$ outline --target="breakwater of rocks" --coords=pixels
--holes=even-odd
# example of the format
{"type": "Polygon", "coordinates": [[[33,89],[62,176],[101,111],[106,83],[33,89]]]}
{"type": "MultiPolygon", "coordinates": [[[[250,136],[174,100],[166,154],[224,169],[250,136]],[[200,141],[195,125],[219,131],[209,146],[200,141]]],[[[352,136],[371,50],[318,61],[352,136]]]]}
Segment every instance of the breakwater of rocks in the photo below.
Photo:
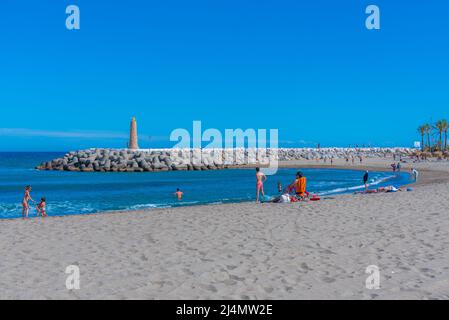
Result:
{"type": "Polygon", "coordinates": [[[257,149],[161,149],[139,150],[104,149],[90,149],[67,153],[64,157],[43,163],[35,168],[39,170],[48,170],[82,172],[144,172],[186,170],[213,170],[271,165],[275,162],[302,160],[310,160],[345,159],[353,157],[360,158],[382,158],[395,156],[411,156],[416,153],[416,149],[402,148],[320,148],[286,148],[258,150],[257,149]]]}

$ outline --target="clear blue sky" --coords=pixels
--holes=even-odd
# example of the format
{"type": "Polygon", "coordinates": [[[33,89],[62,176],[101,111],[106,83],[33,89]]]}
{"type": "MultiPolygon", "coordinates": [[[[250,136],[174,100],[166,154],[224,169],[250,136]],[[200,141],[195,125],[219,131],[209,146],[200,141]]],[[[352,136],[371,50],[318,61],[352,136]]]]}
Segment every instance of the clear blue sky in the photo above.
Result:
{"type": "Polygon", "coordinates": [[[51,0],[29,1],[1,0],[0,8],[0,151],[33,150],[57,151],[90,147],[124,147],[131,116],[138,117],[140,135],[154,138],[140,142],[143,147],[171,146],[167,137],[174,128],[191,128],[193,120],[201,120],[206,128],[278,128],[283,146],[326,145],[345,146],[349,144],[408,145],[419,138],[415,129],[421,122],[449,117],[449,4],[446,0],[410,1],[378,1],[218,0],[111,1],[101,0],[51,0]],[[381,31],[370,31],[365,28],[365,7],[374,3],[381,8],[381,31]],[[65,28],[65,7],[70,4],[77,4],[81,11],[81,31],[70,31],[65,28]]]}

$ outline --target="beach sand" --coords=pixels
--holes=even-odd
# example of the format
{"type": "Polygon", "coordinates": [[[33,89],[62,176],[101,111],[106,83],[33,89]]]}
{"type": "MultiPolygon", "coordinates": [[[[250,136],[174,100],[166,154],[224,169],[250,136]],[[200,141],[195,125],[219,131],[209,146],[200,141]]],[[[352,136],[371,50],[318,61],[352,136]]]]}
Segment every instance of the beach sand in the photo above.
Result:
{"type": "MultiPolygon", "coordinates": [[[[415,166],[421,171],[421,179],[412,192],[402,192],[387,194],[331,196],[318,202],[306,202],[290,204],[262,204],[248,203],[187,207],[130,212],[20,220],[0,220],[0,299],[435,299],[449,299],[449,222],[448,215],[449,163],[441,163],[423,163],[415,166]],[[70,265],[78,265],[81,272],[81,290],[67,291],[65,269],[70,265]],[[365,287],[366,268],[371,265],[379,266],[380,273],[380,290],[370,290],[365,287]]],[[[387,168],[393,159],[366,160],[363,166],[357,165],[358,169],[372,169],[387,168]]],[[[283,164],[295,167],[323,165],[304,161],[300,163],[283,164]]],[[[334,167],[343,168],[355,168],[338,160],[334,167]]]]}

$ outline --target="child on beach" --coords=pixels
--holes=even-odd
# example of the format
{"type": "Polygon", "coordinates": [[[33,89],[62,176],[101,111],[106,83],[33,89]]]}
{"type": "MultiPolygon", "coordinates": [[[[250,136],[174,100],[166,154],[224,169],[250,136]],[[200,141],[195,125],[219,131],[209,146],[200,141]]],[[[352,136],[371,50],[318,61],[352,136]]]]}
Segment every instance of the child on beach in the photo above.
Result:
{"type": "Polygon", "coordinates": [[[183,197],[183,192],[178,188],[176,192],[173,194],[179,199],[177,200],[181,201],[183,197]]]}
{"type": "Polygon", "coordinates": [[[22,212],[22,218],[28,218],[29,210],[29,201],[31,201],[34,203],[36,203],[32,198],[30,194],[32,189],[31,186],[26,186],[25,189],[25,193],[22,202],[23,209],[22,212]]]}
{"type": "Polygon", "coordinates": [[[264,188],[264,183],[267,179],[267,178],[264,173],[263,174],[260,170],[260,168],[256,168],[256,203],[258,203],[260,199],[260,192],[264,198],[265,197],[264,188]]]}
{"type": "Polygon", "coordinates": [[[278,189],[278,192],[281,193],[283,191],[282,186],[282,184],[279,180],[277,185],[278,189]]]}
{"type": "Polygon", "coordinates": [[[39,204],[38,203],[36,210],[37,208],[37,216],[39,216],[39,214],[43,217],[47,217],[46,210],[46,198],[41,198],[41,200],[39,204]]]}

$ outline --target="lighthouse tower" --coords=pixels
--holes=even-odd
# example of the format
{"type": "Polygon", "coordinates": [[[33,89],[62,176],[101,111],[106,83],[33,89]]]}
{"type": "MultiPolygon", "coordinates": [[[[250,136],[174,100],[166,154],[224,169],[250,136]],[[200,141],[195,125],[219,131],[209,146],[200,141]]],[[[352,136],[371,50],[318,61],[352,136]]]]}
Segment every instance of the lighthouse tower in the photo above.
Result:
{"type": "Polygon", "coordinates": [[[132,150],[136,150],[139,149],[138,142],[137,123],[135,117],[133,117],[131,122],[130,133],[130,139],[128,148],[132,150]]]}

